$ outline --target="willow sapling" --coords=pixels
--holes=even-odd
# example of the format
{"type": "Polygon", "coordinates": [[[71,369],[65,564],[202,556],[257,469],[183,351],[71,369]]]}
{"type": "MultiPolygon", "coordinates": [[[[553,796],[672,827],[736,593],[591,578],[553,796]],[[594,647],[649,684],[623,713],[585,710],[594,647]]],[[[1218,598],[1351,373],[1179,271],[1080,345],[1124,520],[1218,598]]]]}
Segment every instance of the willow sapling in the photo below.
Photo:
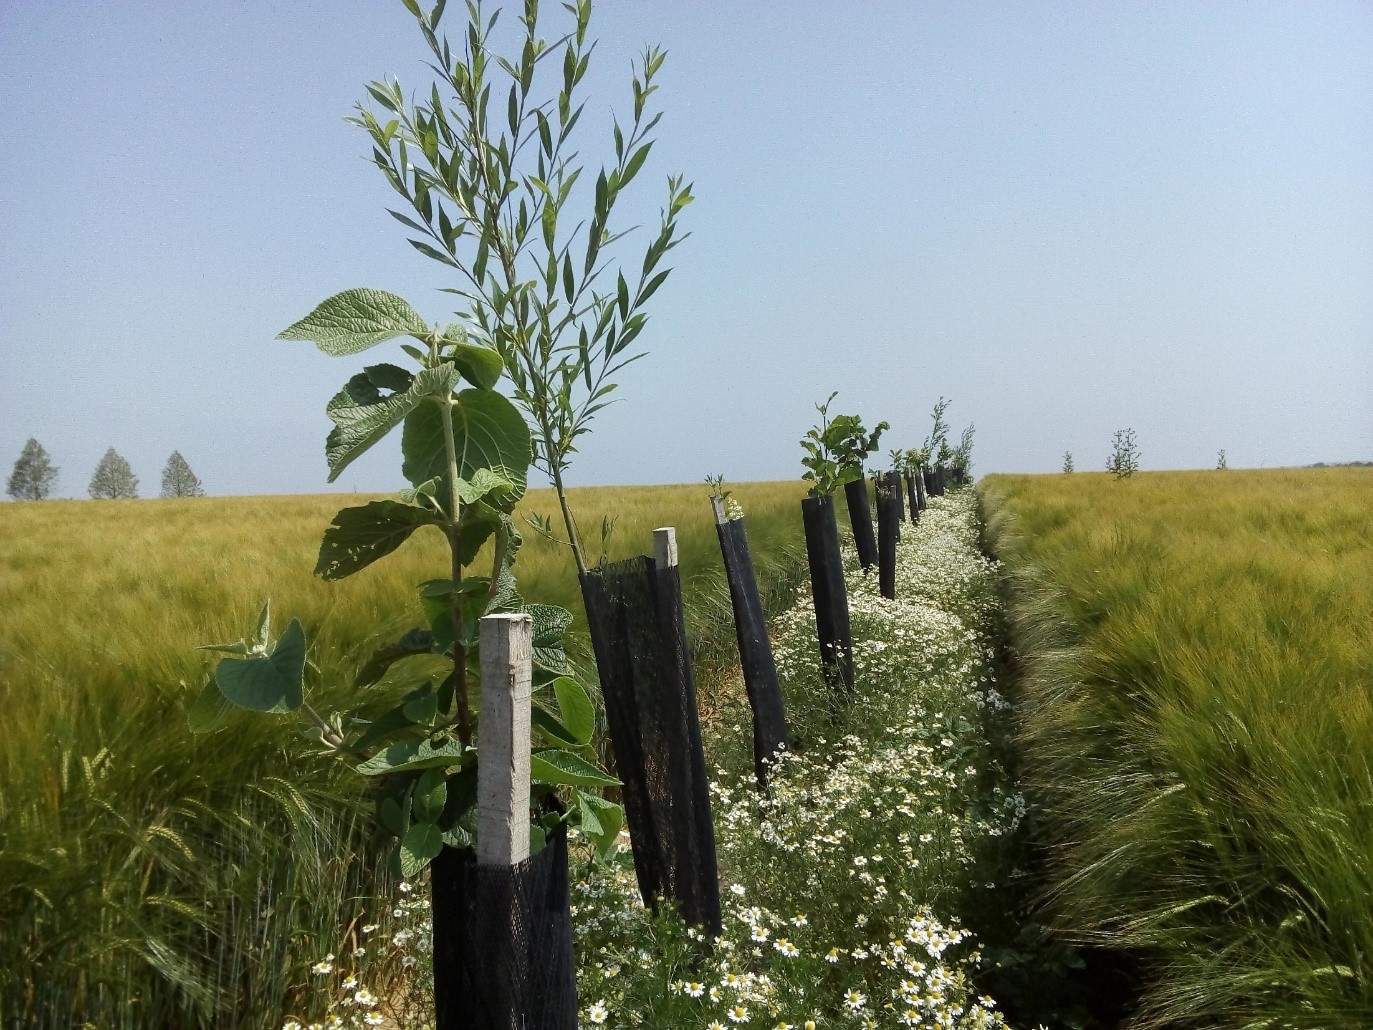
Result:
{"type": "MultiPolygon", "coordinates": [[[[421,253],[455,270],[461,283],[449,290],[469,303],[471,322],[504,358],[515,402],[528,414],[533,431],[534,465],[550,477],[558,497],[567,539],[580,575],[587,571],[588,561],[565,491],[565,475],[579,440],[617,387],[616,374],[643,355],[634,346],[647,321],[646,304],[671,273],[660,262],[683,238],[676,219],[692,199],[690,184],[671,176],[657,234],[648,243],[638,270],[627,275],[611,257],[615,243],[631,231],[612,226],[617,201],[640,173],[654,144],[652,133],[662,116],[647,105],[666,54],[655,46],[644,51],[632,74],[632,120],[613,124],[615,160],[600,169],[592,191],[574,192],[583,171],[571,141],[586,102],[579,94],[595,44],[589,40],[591,0],[563,4],[572,21],[552,44],[541,37],[539,0],[525,0],[508,56],[502,56],[493,37],[500,10],[487,17],[479,1],[468,3],[468,22],[457,47],[438,33],[443,1],[426,12],[416,0],[405,0],[431,52],[435,80],[411,102],[397,81],[371,83],[369,91],[382,114],[360,106],[353,121],[372,137],[374,161],[410,210],[390,213],[418,235],[409,241],[421,253]],[[574,208],[583,198],[591,202],[580,216],[574,208]],[[551,63],[555,80],[543,72],[551,63]]],[[[531,523],[539,533],[555,540],[549,521],[531,523]]]]}

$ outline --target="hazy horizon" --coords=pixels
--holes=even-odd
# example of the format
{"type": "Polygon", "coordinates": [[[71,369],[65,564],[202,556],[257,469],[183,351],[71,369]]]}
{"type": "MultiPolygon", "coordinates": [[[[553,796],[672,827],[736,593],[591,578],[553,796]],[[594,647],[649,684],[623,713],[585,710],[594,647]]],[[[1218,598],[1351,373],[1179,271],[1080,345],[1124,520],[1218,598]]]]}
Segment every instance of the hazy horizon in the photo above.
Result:
{"type": "MultiPolygon", "coordinates": [[[[974,473],[1056,471],[1069,450],[1079,472],[1102,470],[1116,429],[1135,429],[1145,470],[1212,467],[1221,448],[1234,469],[1373,460],[1373,4],[1016,3],[979,8],[950,1],[913,6],[600,4],[580,150],[592,169],[609,152],[608,111],[625,109],[629,60],[647,40],[665,45],[659,141],[633,193],[635,221],[655,220],[669,172],[695,183],[671,278],[654,299],[642,343],[650,353],[621,379],[623,401],[603,411],[570,472],[570,485],[698,482],[713,472],[738,482],[800,478],[798,440],[815,419],[814,402],[839,389],[833,409],[893,423],[881,449],[919,445],[938,397],[951,397],[952,437],[975,422],[974,473]]],[[[144,496],[155,495],[167,455],[179,449],[212,495],[395,491],[402,486],[394,440],[326,486],[324,403],[352,373],[397,351],[393,343],[346,360],[273,337],[329,294],[363,284],[402,293],[431,321],[452,313],[446,269],[414,253],[385,208],[396,206],[360,132],[342,123],[370,80],[395,75],[412,88],[426,82],[420,37],[401,3],[186,6],[163,2],[57,7],[19,0],[0,9],[0,169],[9,188],[0,204],[0,455],[6,475],[29,437],[37,437],[61,471],[57,496],[82,498],[97,461],[111,445],[131,462],[144,496]]],[[[556,4],[546,11],[550,39],[564,16],[556,4]]],[[[450,34],[465,12],[450,4],[450,34]]]]}

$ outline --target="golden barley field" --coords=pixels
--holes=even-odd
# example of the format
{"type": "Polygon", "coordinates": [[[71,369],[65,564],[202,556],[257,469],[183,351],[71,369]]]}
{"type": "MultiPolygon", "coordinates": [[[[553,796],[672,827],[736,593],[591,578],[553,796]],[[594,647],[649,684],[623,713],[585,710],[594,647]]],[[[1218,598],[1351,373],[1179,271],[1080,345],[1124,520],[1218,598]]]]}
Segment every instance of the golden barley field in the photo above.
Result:
{"type": "Polygon", "coordinates": [[[1048,907],[1061,933],[1135,957],[1146,971],[1141,1025],[1347,1027],[1373,1025],[1373,476],[1373,468],[1145,473],[1121,482],[1105,474],[987,477],[979,487],[990,514],[989,542],[1009,568],[1026,778],[1032,798],[1047,807],[1048,907]]]}

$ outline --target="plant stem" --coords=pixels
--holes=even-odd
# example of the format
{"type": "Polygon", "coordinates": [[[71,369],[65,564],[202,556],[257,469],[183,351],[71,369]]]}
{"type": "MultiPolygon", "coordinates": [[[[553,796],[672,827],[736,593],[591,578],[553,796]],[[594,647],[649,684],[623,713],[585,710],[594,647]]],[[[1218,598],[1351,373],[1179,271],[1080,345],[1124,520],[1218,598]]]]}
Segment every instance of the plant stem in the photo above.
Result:
{"type": "Polygon", "coordinates": [[[367,759],[366,755],[347,746],[345,741],[319,714],[309,703],[302,701],[302,710],[318,729],[322,740],[336,751],[361,761],[367,759]]]}
{"type": "Polygon", "coordinates": [[[462,644],[463,616],[461,596],[457,592],[457,586],[461,582],[462,574],[458,535],[459,531],[460,499],[457,485],[458,475],[458,461],[452,423],[454,404],[451,397],[444,402],[442,420],[448,471],[450,518],[448,529],[451,557],[451,575],[454,591],[451,596],[451,609],[454,639],[453,654],[455,680],[454,691],[458,707],[458,733],[463,746],[471,745],[472,732],[471,715],[467,694],[466,647],[462,644]]]}
{"type": "Polygon", "coordinates": [[[579,576],[584,575],[588,570],[584,555],[571,511],[567,501],[566,493],[562,478],[562,468],[555,462],[550,460],[550,468],[556,492],[568,534],[579,576]]]}

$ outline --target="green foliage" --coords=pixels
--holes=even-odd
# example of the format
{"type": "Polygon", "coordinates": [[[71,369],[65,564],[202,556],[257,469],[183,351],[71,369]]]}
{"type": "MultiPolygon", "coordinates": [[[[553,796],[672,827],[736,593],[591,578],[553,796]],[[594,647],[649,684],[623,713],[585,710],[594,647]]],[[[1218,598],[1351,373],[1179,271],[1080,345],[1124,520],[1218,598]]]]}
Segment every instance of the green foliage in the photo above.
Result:
{"type": "MultiPolygon", "coordinates": [[[[261,599],[270,593],[277,613],[298,616],[309,637],[306,700],[321,712],[343,710],[350,742],[431,676],[435,695],[452,662],[423,650],[364,687],[352,685],[373,652],[421,624],[414,587],[448,562],[443,534],[426,530],[361,574],[332,582],[310,574],[321,531],[341,503],[336,493],[313,496],[214,497],[195,504],[91,505],[82,500],[0,505],[0,603],[8,648],[0,648],[0,697],[7,715],[0,757],[0,1012],[20,1026],[67,1025],[136,1030],[149,1026],[281,1026],[290,1014],[307,1023],[328,1019],[308,1003],[312,964],[335,951],[339,978],[353,967],[352,950],[367,940],[347,931],[379,920],[366,899],[394,894],[386,853],[397,837],[376,830],[380,777],[363,777],[318,744],[301,715],[259,717],[230,704],[209,684],[224,730],[187,734],[187,712],[214,668],[193,645],[252,636],[261,599]],[[97,980],[120,990],[90,990],[97,980]]],[[[676,524],[688,603],[687,620],[703,711],[715,711],[729,678],[717,672],[737,651],[715,529],[697,485],[573,489],[570,502],[596,517],[614,509],[624,540],[611,557],[625,556],[658,525],[676,524]]],[[[750,509],[750,541],[769,611],[794,581],[799,483],[741,484],[734,491],[750,509]]],[[[517,563],[522,594],[578,612],[565,636],[570,663],[585,669],[590,654],[574,571],[563,549],[528,532],[517,563]]],[[[376,994],[395,983],[399,959],[372,939],[367,948],[376,994]]],[[[515,518],[558,511],[554,491],[535,488],[522,499],[515,518]]],[[[551,685],[535,692],[536,704],[556,710],[551,685]]]]}
{"type": "Polygon", "coordinates": [[[1118,479],[1128,479],[1138,470],[1140,453],[1135,441],[1133,429],[1118,430],[1113,436],[1112,453],[1108,459],[1106,469],[1118,479]]]}
{"type": "Polygon", "coordinates": [[[1071,452],[1065,450],[1063,458],[1062,472],[1066,474],[1074,472],[1074,467],[1073,458],[1071,452]]]}
{"type": "Polygon", "coordinates": [[[162,498],[177,498],[204,497],[204,490],[201,481],[195,476],[188,463],[179,451],[173,451],[169,458],[162,474],[161,493],[162,498]]]}
{"type": "Polygon", "coordinates": [[[1373,704],[1373,625],[1373,544],[1367,516],[1373,469],[1143,473],[1149,490],[1120,490],[1108,476],[994,477],[982,487],[997,516],[988,540],[1007,567],[1015,610],[1015,649],[1024,677],[1017,690],[1027,792],[1045,811],[1044,853],[1054,856],[1042,885],[1057,934],[1135,957],[1142,996],[1124,1021],[1133,1026],[1373,1027],[1373,865],[1373,704]]]}
{"type": "Polygon", "coordinates": [[[56,483],[59,470],[52,464],[46,451],[35,438],[29,438],[15,464],[6,489],[13,500],[43,500],[48,498],[56,483]]]}
{"type": "MultiPolygon", "coordinates": [[[[466,300],[472,331],[490,342],[504,359],[515,399],[531,421],[536,465],[550,475],[559,494],[567,538],[581,570],[586,560],[563,488],[563,475],[596,413],[608,404],[620,371],[643,355],[636,343],[648,320],[646,304],[671,273],[661,261],[683,238],[676,219],[692,199],[690,186],[671,176],[657,232],[628,272],[616,256],[616,243],[632,231],[615,225],[616,203],[646,166],[660,114],[647,107],[666,54],[655,46],[645,49],[631,76],[632,117],[613,125],[614,158],[577,192],[583,170],[574,135],[586,101],[580,91],[593,51],[590,0],[564,5],[570,21],[552,45],[544,38],[538,0],[526,0],[509,51],[503,54],[494,33],[497,18],[473,3],[456,46],[440,30],[443,2],[427,11],[416,2],[406,3],[431,54],[432,81],[408,97],[398,81],[375,81],[367,88],[375,107],[359,105],[352,122],[369,133],[373,161],[406,204],[392,216],[414,234],[409,241],[418,251],[452,269],[459,283],[448,291],[466,300]]],[[[351,331],[360,340],[413,331],[418,320],[407,307],[393,306],[382,319],[343,303],[309,318],[335,334],[351,331]]]]}
{"type": "Polygon", "coordinates": [[[1217,470],[1228,470],[1228,464],[1225,449],[1219,449],[1216,467],[1217,470]]]}
{"type": "Polygon", "coordinates": [[[829,406],[837,395],[837,391],[815,407],[820,414],[820,425],[810,428],[800,442],[804,455],[801,461],[806,470],[801,478],[813,484],[811,492],[816,495],[831,495],[845,484],[862,477],[864,464],[869,454],[877,450],[882,433],[890,426],[885,421],[878,424],[871,433],[867,432],[860,417],[855,415],[838,415],[831,419],[828,414],[829,406]]]}
{"type": "Polygon", "coordinates": [[[953,400],[941,397],[932,410],[932,429],[923,446],[927,461],[932,457],[936,464],[946,464],[952,452],[948,445],[947,435],[950,427],[943,417],[953,400]]]}
{"type": "Polygon", "coordinates": [[[91,499],[130,499],[137,498],[138,481],[128,462],[111,447],[106,452],[97,465],[88,488],[91,499]]]}
{"type": "Polygon", "coordinates": [[[970,424],[962,433],[958,446],[953,449],[950,459],[950,466],[958,482],[967,483],[971,482],[972,453],[974,430],[974,425],[970,424]]]}

